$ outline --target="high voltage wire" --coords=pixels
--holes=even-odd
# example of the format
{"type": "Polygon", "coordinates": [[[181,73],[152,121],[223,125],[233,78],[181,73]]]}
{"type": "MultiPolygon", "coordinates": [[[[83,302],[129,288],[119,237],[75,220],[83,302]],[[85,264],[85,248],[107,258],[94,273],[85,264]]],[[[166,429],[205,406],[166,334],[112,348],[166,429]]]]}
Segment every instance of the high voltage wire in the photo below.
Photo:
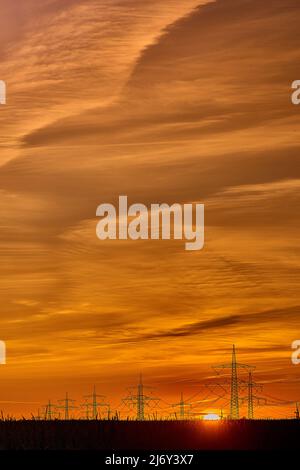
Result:
{"type": "MultiPolygon", "coordinates": [[[[262,390],[262,385],[255,382],[253,378],[254,367],[247,364],[242,364],[237,361],[237,355],[235,346],[233,344],[231,362],[212,366],[216,373],[216,381],[202,385],[209,391],[205,394],[201,391],[196,392],[185,400],[182,392],[178,401],[171,403],[144,392],[151,387],[145,387],[141,375],[138,385],[122,400],[115,409],[116,411],[112,419],[120,419],[120,414],[127,410],[127,419],[134,415],[135,419],[141,421],[148,419],[157,419],[157,408],[169,416],[173,416],[177,419],[193,419],[197,416],[202,416],[201,405],[208,404],[212,406],[220,401],[222,410],[230,407],[229,419],[240,419],[240,406],[247,405],[247,419],[252,419],[256,418],[255,409],[259,409],[259,415],[261,415],[261,409],[266,407],[270,410],[276,409],[277,415],[282,417],[285,413],[277,407],[296,405],[295,417],[299,419],[300,415],[298,404],[294,401],[281,399],[265,393],[257,396],[256,391],[262,390]],[[241,372],[248,372],[247,379],[241,377],[241,372]],[[230,377],[223,374],[227,369],[230,373],[230,377]],[[194,399],[202,394],[201,400],[194,399]]],[[[48,420],[61,419],[60,409],[63,411],[63,417],[66,421],[71,418],[71,413],[77,409],[83,410],[85,419],[96,419],[101,418],[101,409],[104,409],[106,418],[111,420],[111,409],[110,404],[105,402],[105,395],[98,395],[95,386],[92,394],[84,396],[85,402],[78,407],[74,405],[75,401],[69,397],[67,392],[65,399],[59,400],[60,405],[55,405],[49,400],[42,413],[38,412],[37,416],[31,416],[38,420],[43,419],[48,420]]]]}

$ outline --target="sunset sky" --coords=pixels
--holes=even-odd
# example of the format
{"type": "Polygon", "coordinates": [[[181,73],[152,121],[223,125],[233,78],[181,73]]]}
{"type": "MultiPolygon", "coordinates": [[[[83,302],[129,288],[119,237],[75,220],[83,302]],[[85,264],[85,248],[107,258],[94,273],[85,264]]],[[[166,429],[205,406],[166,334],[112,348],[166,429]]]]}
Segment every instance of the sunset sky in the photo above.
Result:
{"type": "MultiPolygon", "coordinates": [[[[0,254],[1,318],[0,339],[7,343],[7,365],[0,367],[0,407],[5,414],[30,415],[48,401],[63,398],[66,391],[81,404],[83,395],[91,392],[94,383],[116,410],[128,387],[137,383],[140,371],[155,394],[169,403],[179,401],[180,393],[200,399],[206,395],[204,384],[214,379],[212,365],[229,361],[233,342],[237,347],[239,361],[257,366],[253,377],[265,387],[263,393],[287,400],[300,400],[300,368],[291,364],[291,342],[300,338],[300,217],[300,108],[291,104],[291,83],[300,77],[300,2],[296,0],[49,0],[0,0],[0,79],[7,81],[7,106],[0,106],[0,254]],[[130,203],[180,203],[197,202],[205,204],[205,246],[202,251],[186,252],[182,241],[100,241],[96,236],[96,207],[102,203],[115,203],[119,195],[126,194],[130,203]]],[[[293,416],[292,406],[258,409],[259,416],[293,416]]],[[[200,406],[201,410],[218,411],[220,404],[200,406]]]]}

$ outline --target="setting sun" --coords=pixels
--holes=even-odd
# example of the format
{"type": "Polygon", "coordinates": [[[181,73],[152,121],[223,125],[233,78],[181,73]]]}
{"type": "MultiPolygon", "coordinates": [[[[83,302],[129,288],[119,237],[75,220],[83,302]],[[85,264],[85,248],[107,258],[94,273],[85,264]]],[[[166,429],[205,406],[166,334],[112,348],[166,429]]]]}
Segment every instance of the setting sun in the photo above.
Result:
{"type": "Polygon", "coordinates": [[[219,421],[221,419],[219,415],[217,414],[211,413],[209,413],[205,415],[203,419],[206,421],[219,421]]]}

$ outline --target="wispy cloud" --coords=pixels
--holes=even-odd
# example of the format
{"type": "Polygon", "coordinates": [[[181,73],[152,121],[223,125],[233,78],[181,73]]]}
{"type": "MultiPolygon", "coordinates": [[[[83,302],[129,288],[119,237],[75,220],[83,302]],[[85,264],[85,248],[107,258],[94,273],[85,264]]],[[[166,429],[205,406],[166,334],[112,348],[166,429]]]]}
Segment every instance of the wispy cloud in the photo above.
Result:
{"type": "Polygon", "coordinates": [[[259,363],[267,380],[273,383],[284,374],[285,383],[296,374],[290,363],[290,343],[297,334],[299,295],[299,125],[299,110],[290,103],[290,84],[298,77],[300,4],[294,0],[224,0],[210,1],[188,0],[147,1],[127,0],[79,1],[29,0],[23,3],[2,0],[0,24],[1,78],[8,83],[8,104],[0,109],[0,231],[1,335],[8,340],[9,362],[3,373],[8,383],[22,383],[28,394],[42,377],[46,384],[42,390],[44,401],[55,377],[74,380],[74,375],[83,373],[85,380],[96,375],[121,387],[142,367],[161,377],[163,383],[175,378],[178,382],[198,376],[205,377],[210,363],[222,360],[222,350],[229,354],[232,343],[237,342],[245,360],[259,363]],[[206,203],[206,248],[199,254],[189,256],[178,242],[100,242],[95,235],[95,210],[100,202],[116,202],[119,194],[128,194],[130,202],[182,202],[199,201],[206,203]],[[113,375],[123,378],[117,385],[113,375]],[[274,369],[267,371],[273,357],[274,369]]]}

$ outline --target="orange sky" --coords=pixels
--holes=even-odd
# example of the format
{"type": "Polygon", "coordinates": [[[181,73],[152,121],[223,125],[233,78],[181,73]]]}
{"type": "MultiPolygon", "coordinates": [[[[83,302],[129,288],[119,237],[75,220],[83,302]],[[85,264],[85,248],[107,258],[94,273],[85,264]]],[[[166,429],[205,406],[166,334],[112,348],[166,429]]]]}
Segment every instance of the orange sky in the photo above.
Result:
{"type": "MultiPolygon", "coordinates": [[[[77,399],[90,392],[93,384],[117,407],[128,386],[136,383],[141,370],[147,383],[155,387],[155,394],[168,402],[178,401],[181,390],[188,397],[200,392],[198,399],[206,395],[202,385],[214,375],[210,365],[229,360],[232,343],[236,343],[240,361],[257,365],[256,380],[265,383],[265,392],[285,399],[300,400],[299,368],[291,364],[291,342],[300,337],[299,260],[299,197],[300,181],[299,138],[300,108],[291,104],[291,83],[300,77],[300,5],[298,0],[162,0],[26,0],[1,0],[0,35],[0,78],[8,84],[7,106],[0,106],[0,231],[1,339],[7,342],[7,365],[0,368],[0,404],[5,413],[29,415],[48,400],[62,398],[67,390],[77,399]],[[181,241],[122,241],[100,242],[96,237],[96,207],[103,202],[116,203],[119,194],[127,194],[130,203],[199,202],[206,204],[206,243],[203,252],[185,252],[181,241]]],[[[270,408],[258,410],[261,416],[292,414],[292,408],[270,408]]]]}

